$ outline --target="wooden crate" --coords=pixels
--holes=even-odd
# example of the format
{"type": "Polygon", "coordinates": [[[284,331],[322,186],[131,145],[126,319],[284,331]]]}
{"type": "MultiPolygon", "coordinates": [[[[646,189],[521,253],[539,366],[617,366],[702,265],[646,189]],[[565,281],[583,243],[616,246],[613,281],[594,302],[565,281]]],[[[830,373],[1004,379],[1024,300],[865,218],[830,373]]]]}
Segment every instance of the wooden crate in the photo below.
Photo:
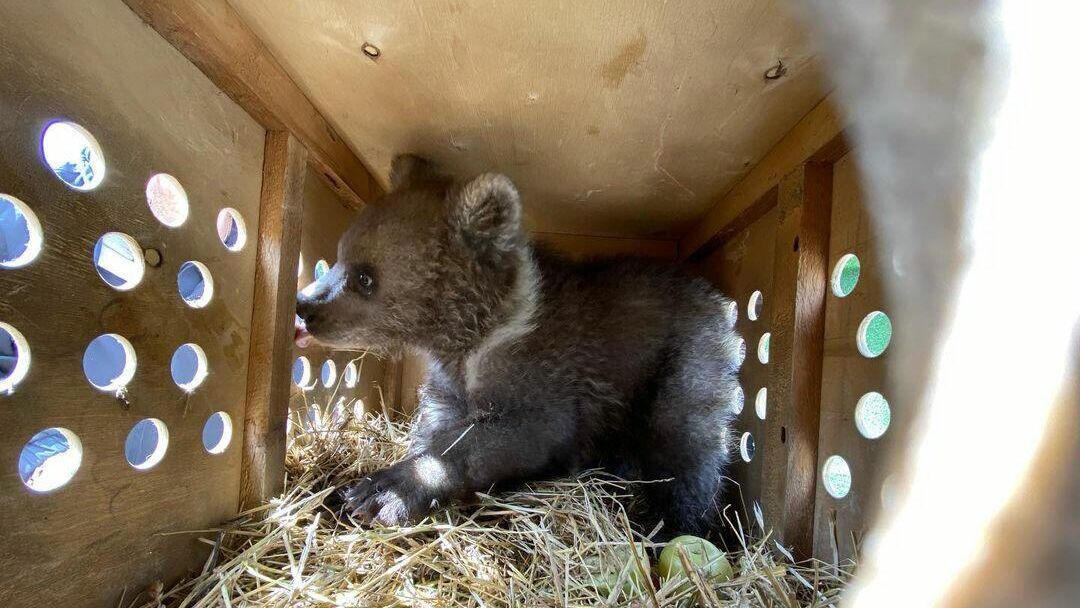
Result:
{"type": "MultiPolygon", "coordinates": [[[[26,442],[41,429],[61,426],[80,438],[83,460],[71,481],[52,492],[30,492],[14,466],[0,468],[0,605],[115,605],[157,581],[172,582],[200,567],[211,549],[196,539],[219,523],[281,490],[287,417],[302,420],[310,403],[332,406],[362,399],[365,411],[405,417],[415,407],[423,360],[384,361],[364,356],[355,387],[345,387],[341,376],[363,353],[292,345],[295,291],[311,281],[318,262],[335,263],[337,241],[356,209],[382,194],[388,154],[408,148],[435,154],[454,170],[506,170],[522,185],[535,238],[572,256],[633,254],[682,263],[708,277],[736,302],[737,326],[747,348],[740,378],[743,406],[729,440],[734,457],[728,519],[770,531],[785,550],[838,563],[859,555],[868,531],[892,493],[890,462],[913,428],[916,387],[889,387],[895,347],[874,358],[860,353],[856,333],[871,311],[889,312],[889,290],[906,272],[872,223],[870,192],[861,184],[859,150],[848,144],[848,120],[821,88],[814,58],[788,21],[768,18],[777,8],[743,0],[728,4],[770,40],[744,53],[768,65],[715,65],[699,47],[737,55],[743,38],[714,32],[747,32],[715,17],[713,3],[698,2],[681,14],[645,1],[619,15],[589,4],[551,14],[551,28],[529,17],[497,32],[492,23],[513,19],[517,6],[471,11],[478,3],[432,1],[430,12],[390,4],[332,22],[341,28],[319,39],[319,19],[300,19],[309,5],[278,0],[7,3],[0,11],[0,193],[24,201],[42,223],[43,249],[32,265],[0,271],[0,320],[23,334],[33,356],[29,373],[0,401],[8,420],[0,429],[0,462],[16,463],[26,442]],[[47,167],[40,148],[43,129],[58,119],[87,128],[101,146],[109,173],[100,187],[84,192],[64,185],[47,167]],[[122,390],[98,391],[85,379],[81,361],[89,341],[106,332],[125,336],[139,357],[134,375],[122,390]],[[114,290],[96,274],[91,256],[97,239],[111,230],[131,235],[148,267],[132,290],[114,290]],[[149,417],[168,427],[168,447],[159,463],[139,470],[125,462],[125,439],[134,425],[149,417]],[[159,222],[146,203],[146,182],[159,171],[178,178],[191,210],[176,227],[159,222]],[[168,373],[175,348],[189,342],[202,346],[210,373],[194,391],[181,390],[168,373]],[[202,262],[214,278],[214,295],[204,308],[187,307],[177,293],[177,272],[189,260],[202,262]],[[890,424],[882,437],[868,438],[854,418],[861,398],[875,390],[889,401],[890,424]],[[235,209],[247,226],[248,243],[232,252],[219,239],[216,217],[223,207],[235,209]],[[202,427],[215,411],[228,414],[234,435],[220,454],[203,449],[202,427]],[[862,271],[853,292],[841,298],[830,285],[836,267],[848,253],[858,255],[862,271]],[[850,467],[847,492],[830,492],[823,473],[835,455],[850,467]],[[369,87],[335,89],[340,70],[363,74],[369,87]],[[695,77],[713,69],[724,77],[714,90],[694,88],[695,77]],[[369,39],[399,42],[378,58],[359,49],[369,39]],[[289,371],[300,356],[309,360],[312,376],[297,385],[289,371]],[[319,369],[331,361],[337,370],[335,381],[322,383],[319,369]],[[507,74],[535,86],[504,87],[507,74]],[[566,175],[565,184],[549,179],[547,166],[566,175]],[[530,45],[551,49],[540,58],[526,53],[530,45]],[[604,23],[596,35],[577,23],[604,23]],[[794,69],[788,85],[772,82],[794,69]],[[566,158],[550,158],[568,142],[566,158]],[[469,46],[486,52],[464,57],[469,46]]],[[[332,12],[334,3],[318,2],[314,16],[332,12]]]]}

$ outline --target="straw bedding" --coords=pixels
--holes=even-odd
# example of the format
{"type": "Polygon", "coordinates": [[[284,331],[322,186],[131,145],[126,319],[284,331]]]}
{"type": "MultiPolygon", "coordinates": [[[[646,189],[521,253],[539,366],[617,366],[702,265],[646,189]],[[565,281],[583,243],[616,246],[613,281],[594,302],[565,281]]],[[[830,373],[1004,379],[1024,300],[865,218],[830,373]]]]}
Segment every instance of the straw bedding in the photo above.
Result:
{"type": "Polygon", "coordinates": [[[743,548],[728,555],[737,576],[728,582],[707,581],[698,576],[660,583],[654,576],[638,587],[626,583],[631,570],[645,567],[627,546],[652,547],[650,541],[633,531],[626,515],[633,484],[595,472],[561,480],[535,483],[511,492],[477,496],[476,504],[442,510],[413,527],[367,529],[352,524],[321,505],[337,485],[397,460],[405,451],[407,425],[388,422],[384,416],[362,415],[362,404],[341,401],[330,412],[314,406],[290,420],[286,492],[270,503],[244,513],[211,533],[202,530],[201,540],[214,548],[201,574],[165,592],[158,586],[120,605],[153,607],[318,606],[496,607],[507,606],[828,606],[837,603],[847,574],[815,562],[795,565],[766,533],[753,540],[743,517],[733,513],[727,519],[739,532],[743,548]]]}

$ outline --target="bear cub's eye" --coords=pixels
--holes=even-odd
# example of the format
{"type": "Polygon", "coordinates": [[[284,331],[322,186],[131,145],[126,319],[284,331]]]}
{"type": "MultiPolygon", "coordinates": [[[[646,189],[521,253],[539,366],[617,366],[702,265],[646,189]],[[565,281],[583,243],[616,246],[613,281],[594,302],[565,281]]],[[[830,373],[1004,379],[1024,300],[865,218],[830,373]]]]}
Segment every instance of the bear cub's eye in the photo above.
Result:
{"type": "Polygon", "coordinates": [[[363,295],[371,295],[374,290],[374,278],[371,269],[366,266],[355,268],[352,273],[352,286],[363,295]]]}

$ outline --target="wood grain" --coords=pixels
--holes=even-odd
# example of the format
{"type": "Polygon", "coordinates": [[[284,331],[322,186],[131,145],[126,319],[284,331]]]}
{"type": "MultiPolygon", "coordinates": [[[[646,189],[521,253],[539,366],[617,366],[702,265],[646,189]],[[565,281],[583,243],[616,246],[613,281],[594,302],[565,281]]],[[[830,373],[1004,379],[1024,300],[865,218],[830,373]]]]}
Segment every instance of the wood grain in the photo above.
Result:
{"type": "Polygon", "coordinates": [[[911,407],[887,390],[886,378],[895,345],[877,359],[864,358],[856,348],[856,331],[863,318],[875,309],[890,313],[885,292],[886,283],[895,279],[895,266],[881,250],[881,242],[875,233],[862,188],[854,154],[848,154],[834,165],[832,205],[828,263],[829,273],[844,253],[855,253],[861,261],[861,275],[853,293],[840,299],[829,291],[826,300],[820,407],[818,474],[829,455],[840,454],[850,464],[853,488],[845,499],[836,499],[828,494],[820,481],[816,485],[814,554],[827,562],[855,557],[860,543],[882,505],[882,482],[890,472],[885,468],[889,454],[905,436],[912,420],[911,407]],[[856,428],[854,413],[857,400],[868,391],[878,391],[888,399],[892,412],[892,422],[884,436],[874,440],[864,438],[856,428]]]}
{"type": "Polygon", "coordinates": [[[262,181],[252,322],[247,383],[240,495],[240,503],[245,509],[256,506],[283,490],[290,375],[292,360],[296,290],[294,272],[298,264],[303,210],[307,152],[299,142],[286,131],[269,131],[266,136],[262,181]]]}
{"type": "Polygon", "coordinates": [[[847,146],[843,133],[847,125],[846,117],[838,106],[834,96],[830,96],[819,103],[785,134],[737,184],[719,198],[706,214],[680,239],[679,250],[680,259],[691,259],[702,256],[701,250],[707,251],[720,245],[732,234],[769,208],[768,202],[761,199],[785,176],[805,162],[833,162],[846,152],[847,146]]]}
{"type": "Polygon", "coordinates": [[[230,0],[303,91],[375,172],[384,176],[393,154],[410,150],[429,155],[459,176],[492,170],[508,173],[522,191],[528,226],[533,231],[647,238],[674,238],[691,226],[823,97],[814,51],[783,0],[691,0],[668,4],[653,1],[524,3],[481,0],[424,0],[416,2],[361,2],[354,0],[230,0]],[[774,82],[762,76],[782,58],[788,75],[774,82]],[[366,41],[383,51],[374,62],[359,50],[366,41]]]}
{"type": "Polygon", "coordinates": [[[757,446],[764,453],[763,504],[765,519],[773,528],[778,540],[792,549],[798,559],[810,559],[813,549],[813,507],[815,498],[826,290],[828,281],[829,224],[832,200],[832,165],[808,162],[783,178],[778,189],[778,223],[775,242],[770,351],[769,407],[765,435],[757,446]]]}
{"type": "Polygon", "coordinates": [[[20,269],[0,269],[0,319],[17,327],[29,341],[32,357],[29,373],[12,394],[0,395],[4,416],[0,435],[0,606],[117,606],[123,593],[130,601],[155,579],[169,583],[203,565],[210,549],[193,533],[176,532],[207,529],[236,514],[256,251],[253,241],[237,253],[226,250],[217,237],[216,216],[223,206],[236,208],[252,231],[260,222],[259,199],[264,130],[171,46],[150,30],[119,0],[4,3],[0,23],[0,190],[26,202],[40,219],[44,233],[43,251],[33,263],[20,269]],[[91,192],[78,192],[63,185],[41,161],[38,145],[44,126],[60,117],[80,123],[100,141],[108,171],[102,184],[91,192]],[[68,484],[49,494],[32,494],[21,482],[16,466],[22,446],[38,431],[55,425],[69,429],[82,440],[82,465],[68,484]],[[118,292],[100,280],[90,260],[95,241],[107,231],[123,231],[162,258],[132,291],[118,292]],[[81,369],[84,350],[94,337],[110,331],[126,336],[138,354],[136,372],[122,397],[94,389],[81,369]],[[168,229],[152,216],[144,195],[147,178],[161,170],[175,176],[187,192],[191,211],[184,225],[168,229]],[[135,470],[125,461],[124,444],[130,428],[146,416],[163,420],[171,437],[162,462],[147,470],[135,470]],[[176,272],[187,259],[207,265],[216,283],[213,298],[204,309],[187,308],[177,294],[176,272]],[[203,347],[210,372],[198,389],[186,394],[169,377],[173,350],[188,341],[203,347]],[[232,441],[222,455],[207,454],[200,439],[205,420],[215,411],[226,411],[235,426],[232,441]]]}
{"type": "Polygon", "coordinates": [[[310,151],[310,161],[337,193],[357,206],[380,195],[382,187],[347,144],[293,81],[265,45],[251,30],[227,0],[124,0],[130,8],[197,66],[224,92],[268,130],[288,130],[310,151]]]}

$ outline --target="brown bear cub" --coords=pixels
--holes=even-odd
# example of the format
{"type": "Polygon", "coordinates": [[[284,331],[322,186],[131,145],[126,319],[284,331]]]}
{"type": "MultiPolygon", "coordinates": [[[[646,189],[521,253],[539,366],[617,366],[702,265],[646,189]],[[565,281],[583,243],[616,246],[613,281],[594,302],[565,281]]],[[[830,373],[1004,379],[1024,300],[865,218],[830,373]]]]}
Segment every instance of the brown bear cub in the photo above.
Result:
{"type": "Polygon", "coordinates": [[[641,485],[647,510],[641,523],[649,528],[663,519],[663,534],[704,533],[716,523],[721,476],[730,456],[726,440],[734,412],[741,341],[734,332],[734,305],[706,282],[665,265],[627,258],[573,263],[529,242],[522,228],[520,196],[508,177],[488,173],[461,183],[442,176],[426,160],[403,155],[392,163],[392,192],[364,207],[338,244],[338,258],[331,270],[299,295],[297,340],[302,346],[313,337],[326,345],[366,349],[386,356],[409,349],[423,354],[429,362],[429,381],[422,388],[408,455],[403,461],[360,480],[344,490],[345,511],[364,523],[398,524],[417,520],[442,505],[500,485],[602,467],[626,479],[668,480],[641,485]]]}

